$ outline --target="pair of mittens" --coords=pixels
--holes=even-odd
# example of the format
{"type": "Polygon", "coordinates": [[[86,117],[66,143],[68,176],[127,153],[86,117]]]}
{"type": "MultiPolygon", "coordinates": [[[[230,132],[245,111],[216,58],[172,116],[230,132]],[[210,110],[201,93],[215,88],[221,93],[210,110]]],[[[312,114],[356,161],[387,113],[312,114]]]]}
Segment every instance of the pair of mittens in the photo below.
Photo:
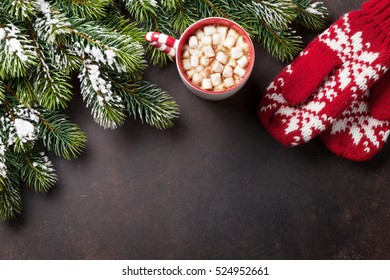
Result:
{"type": "Polygon", "coordinates": [[[390,2],[386,0],[371,0],[364,3],[360,10],[353,11],[343,16],[306,47],[296,59],[279,74],[267,89],[259,105],[258,115],[265,128],[280,142],[288,146],[295,146],[306,142],[320,134],[324,143],[330,150],[339,155],[352,160],[361,161],[372,158],[383,146],[386,141],[390,131],[390,75],[387,71],[390,64],[390,2]]]}

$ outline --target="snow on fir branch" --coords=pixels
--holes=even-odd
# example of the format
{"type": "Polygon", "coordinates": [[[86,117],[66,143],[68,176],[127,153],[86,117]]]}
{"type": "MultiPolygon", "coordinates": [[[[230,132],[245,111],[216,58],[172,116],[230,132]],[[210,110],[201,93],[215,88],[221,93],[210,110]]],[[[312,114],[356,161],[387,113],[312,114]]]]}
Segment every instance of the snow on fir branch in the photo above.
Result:
{"type": "Polygon", "coordinates": [[[39,192],[47,192],[57,182],[57,176],[53,165],[45,151],[52,151],[55,155],[68,159],[76,157],[82,152],[86,142],[86,136],[77,125],[71,122],[67,116],[59,111],[66,108],[74,93],[71,81],[72,77],[79,78],[80,91],[86,107],[90,108],[94,121],[105,128],[116,128],[124,122],[127,115],[160,129],[170,128],[179,114],[178,105],[165,91],[141,79],[144,71],[147,67],[143,45],[143,32],[136,24],[125,17],[119,1],[103,0],[90,1],[70,0],[2,0],[0,4],[0,219],[12,219],[22,210],[20,187],[25,184],[39,192]]]}
{"type": "Polygon", "coordinates": [[[27,105],[21,104],[16,96],[11,84],[0,82],[0,219],[8,219],[12,218],[21,211],[20,185],[23,183],[39,192],[47,192],[53,185],[57,179],[52,163],[42,150],[43,147],[50,151],[53,150],[55,154],[68,159],[72,156],[77,157],[84,147],[86,139],[84,134],[77,125],[70,122],[67,117],[55,111],[51,111],[44,109],[40,106],[34,107],[27,105]]]}

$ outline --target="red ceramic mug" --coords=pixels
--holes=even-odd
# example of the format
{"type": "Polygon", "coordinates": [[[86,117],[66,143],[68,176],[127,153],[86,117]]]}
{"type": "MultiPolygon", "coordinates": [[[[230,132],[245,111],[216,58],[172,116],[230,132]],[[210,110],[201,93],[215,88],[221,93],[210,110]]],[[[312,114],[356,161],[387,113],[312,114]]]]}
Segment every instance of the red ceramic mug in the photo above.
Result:
{"type": "Polygon", "coordinates": [[[255,53],[253,44],[251,39],[247,32],[238,24],[228,19],[217,17],[210,17],[198,21],[189,26],[183,33],[179,40],[170,36],[156,32],[149,32],[144,36],[147,42],[165,53],[175,58],[178,71],[181,78],[184,83],[191,92],[200,97],[209,100],[221,100],[230,97],[241,89],[248,79],[253,69],[255,58],[255,53]],[[221,91],[204,90],[200,87],[195,85],[187,76],[182,64],[182,58],[184,46],[188,43],[189,37],[202,28],[211,25],[221,25],[235,30],[238,34],[242,36],[244,40],[249,46],[249,61],[246,67],[246,71],[240,82],[231,87],[221,91]]]}

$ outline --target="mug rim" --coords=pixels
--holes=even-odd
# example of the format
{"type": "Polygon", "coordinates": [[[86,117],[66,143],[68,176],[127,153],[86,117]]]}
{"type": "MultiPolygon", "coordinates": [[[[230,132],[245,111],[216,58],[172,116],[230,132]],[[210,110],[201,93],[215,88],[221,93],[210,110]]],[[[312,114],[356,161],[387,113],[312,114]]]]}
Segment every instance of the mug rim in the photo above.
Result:
{"type": "Polygon", "coordinates": [[[229,19],[224,18],[220,17],[208,17],[203,19],[199,20],[192,24],[184,31],[179,40],[179,43],[176,52],[176,63],[179,73],[182,77],[186,83],[196,90],[207,95],[225,95],[235,90],[239,90],[248,79],[253,69],[255,60],[255,52],[253,43],[249,35],[244,28],[237,23],[229,19]],[[195,86],[187,76],[182,66],[181,59],[182,51],[183,47],[187,40],[189,36],[193,34],[202,27],[208,24],[213,24],[217,25],[220,24],[234,29],[239,32],[239,34],[245,37],[245,40],[249,45],[250,58],[247,72],[246,72],[241,81],[241,82],[225,90],[221,91],[212,91],[204,90],[199,87],[195,86]]]}

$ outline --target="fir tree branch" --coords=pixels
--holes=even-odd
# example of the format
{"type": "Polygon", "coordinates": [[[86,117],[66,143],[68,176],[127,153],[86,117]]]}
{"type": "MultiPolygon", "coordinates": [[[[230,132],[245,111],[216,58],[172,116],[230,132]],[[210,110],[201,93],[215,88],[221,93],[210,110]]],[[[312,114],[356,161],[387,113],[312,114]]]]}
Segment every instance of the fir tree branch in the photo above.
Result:
{"type": "Polygon", "coordinates": [[[164,6],[168,11],[171,10],[178,10],[178,9],[182,10],[187,3],[186,2],[186,0],[160,0],[162,6],[164,6]]]}
{"type": "Polygon", "coordinates": [[[322,2],[317,2],[313,3],[309,0],[293,0],[296,7],[298,13],[297,20],[301,25],[308,29],[313,30],[318,30],[322,29],[326,27],[327,21],[329,14],[328,10],[322,2]]]}
{"type": "Polygon", "coordinates": [[[51,66],[51,60],[47,60],[46,57],[50,57],[48,54],[44,53],[44,46],[41,46],[36,37],[33,29],[31,25],[28,25],[28,32],[34,44],[35,50],[39,59],[39,65],[30,77],[30,79],[34,81],[34,90],[37,94],[39,104],[45,108],[51,110],[62,109],[66,108],[67,104],[71,99],[72,95],[70,80],[70,77],[64,73],[62,73],[55,69],[51,66]]]}
{"type": "Polygon", "coordinates": [[[300,36],[296,36],[294,30],[290,29],[283,31],[277,31],[269,26],[264,22],[260,29],[256,31],[258,34],[259,38],[261,38],[262,44],[267,51],[273,56],[276,57],[282,61],[286,61],[291,60],[302,50],[302,39],[300,36]]]}
{"type": "Polygon", "coordinates": [[[20,180],[19,173],[19,169],[17,161],[17,156],[11,152],[5,151],[4,156],[7,172],[7,176],[0,179],[0,220],[7,220],[15,218],[17,214],[21,213],[22,207],[21,197],[19,187],[20,180]]]}
{"type": "Polygon", "coordinates": [[[152,46],[148,45],[146,49],[148,59],[152,65],[157,65],[162,66],[167,65],[168,61],[173,62],[174,60],[173,58],[169,56],[157,49],[152,46]]]}
{"type": "Polygon", "coordinates": [[[259,2],[255,1],[251,1],[251,3],[246,4],[245,7],[249,15],[256,17],[261,25],[266,26],[270,29],[280,31],[288,29],[290,24],[294,21],[297,15],[296,12],[296,6],[289,0],[270,0],[268,1],[263,1],[259,2]]]}
{"type": "Polygon", "coordinates": [[[48,48],[42,45],[41,46],[46,58],[47,63],[53,68],[53,71],[60,72],[65,75],[69,76],[79,70],[80,70],[82,63],[82,58],[74,52],[68,48],[63,46],[60,46],[48,48]]]}
{"type": "Polygon", "coordinates": [[[138,22],[146,22],[158,17],[159,15],[157,14],[155,9],[158,3],[154,0],[121,0],[124,2],[125,6],[130,13],[136,20],[138,22]]]}
{"type": "Polygon", "coordinates": [[[28,152],[32,150],[38,138],[37,135],[38,128],[37,124],[39,119],[39,112],[32,108],[25,107],[21,104],[16,105],[17,101],[15,97],[7,97],[8,101],[5,103],[7,107],[9,106],[11,111],[10,112],[11,119],[6,121],[9,128],[8,133],[9,133],[8,140],[8,146],[12,146],[15,153],[23,153],[28,152]],[[10,103],[13,102],[12,106],[10,103]]]}
{"type": "Polygon", "coordinates": [[[38,102],[38,97],[34,87],[33,83],[29,78],[26,77],[22,78],[10,80],[9,81],[10,87],[17,89],[13,93],[23,106],[27,106],[30,104],[37,104],[38,102]]]}
{"type": "Polygon", "coordinates": [[[36,2],[33,0],[2,0],[2,3],[0,3],[0,9],[7,11],[8,11],[9,15],[17,19],[23,20],[26,19],[30,19],[34,16],[35,16],[37,12],[36,7],[36,2]]]}
{"type": "Polygon", "coordinates": [[[35,90],[38,94],[38,101],[41,106],[47,109],[52,110],[62,109],[66,108],[73,95],[71,91],[72,87],[70,83],[70,77],[64,73],[58,72],[50,67],[45,68],[42,64],[42,67],[37,69],[38,70],[35,76],[35,80],[34,85],[35,90]]]}
{"type": "Polygon", "coordinates": [[[140,73],[147,68],[146,62],[143,58],[144,51],[141,45],[136,41],[132,40],[132,37],[115,32],[102,27],[91,22],[86,22],[82,20],[73,18],[71,21],[73,26],[78,26],[78,30],[73,30],[74,35],[71,40],[73,43],[74,52],[84,57],[86,53],[89,59],[93,59],[95,62],[103,64],[109,69],[123,73],[140,73]],[[76,41],[79,44],[75,44],[76,41]]]}
{"type": "Polygon", "coordinates": [[[5,159],[6,149],[6,145],[4,144],[4,140],[3,131],[0,130],[0,192],[4,190],[6,182],[7,174],[6,157],[5,159]]]}
{"type": "Polygon", "coordinates": [[[57,176],[50,160],[42,152],[40,153],[34,151],[28,154],[23,154],[19,156],[19,164],[21,168],[21,179],[30,187],[34,188],[36,192],[47,192],[54,184],[57,180],[57,176]]]}
{"type": "Polygon", "coordinates": [[[107,73],[102,69],[101,69],[97,63],[89,59],[84,61],[84,65],[81,73],[79,77],[81,84],[81,92],[83,99],[86,103],[86,106],[91,109],[95,122],[105,128],[109,128],[113,129],[123,124],[125,118],[124,109],[125,108],[122,102],[122,98],[113,90],[111,81],[107,73]]]}
{"type": "Polygon", "coordinates": [[[172,8],[172,10],[168,8],[168,10],[166,14],[168,18],[172,19],[171,22],[173,30],[174,30],[180,33],[184,32],[185,29],[192,24],[197,20],[196,16],[193,15],[197,15],[197,11],[194,6],[190,5],[187,7],[177,7],[174,11],[172,8]]]}
{"type": "Polygon", "coordinates": [[[225,11],[220,8],[219,1],[203,0],[204,1],[199,1],[198,10],[202,13],[200,14],[206,15],[209,17],[220,17],[229,18],[229,15],[225,11]],[[205,4],[207,5],[202,5],[205,4]]]}
{"type": "MultiPolygon", "coordinates": [[[[14,114],[12,109],[6,98],[6,96],[4,96],[4,98],[2,100],[2,106],[3,104],[6,110],[2,110],[0,111],[2,116],[5,116],[5,119],[0,119],[0,121],[2,124],[2,130],[4,130],[6,129],[5,122],[13,121],[14,123],[15,119],[14,114]]],[[[1,106],[0,108],[2,109],[1,106]]]]}
{"type": "Polygon", "coordinates": [[[3,83],[0,79],[0,102],[4,100],[5,98],[5,88],[3,83]]]}
{"type": "Polygon", "coordinates": [[[58,46],[65,44],[67,38],[71,33],[69,29],[70,25],[71,25],[68,18],[65,14],[61,13],[58,8],[52,6],[44,0],[38,0],[39,5],[39,9],[43,16],[36,19],[34,23],[34,29],[37,34],[39,39],[45,42],[50,45],[55,44],[58,46]]]}
{"type": "Polygon", "coordinates": [[[0,22],[0,79],[12,78],[16,78],[24,76],[27,74],[29,69],[37,64],[37,56],[34,50],[32,40],[25,35],[26,31],[22,24],[19,22],[15,23],[15,24],[8,20],[3,18],[3,22],[0,22]]]}
{"type": "Polygon", "coordinates": [[[144,32],[138,27],[136,23],[131,21],[120,14],[121,13],[112,12],[105,17],[99,20],[107,29],[114,30],[119,33],[126,36],[139,43],[142,44],[144,43],[144,32]]]}
{"type": "Polygon", "coordinates": [[[171,127],[173,124],[173,120],[179,116],[179,111],[178,106],[167,93],[154,85],[146,81],[140,81],[133,84],[123,85],[122,83],[120,89],[126,102],[127,110],[134,118],[140,118],[141,121],[160,129],[165,129],[171,127]]]}
{"type": "Polygon", "coordinates": [[[86,140],[86,136],[77,125],[69,121],[68,117],[65,115],[55,111],[45,111],[41,113],[40,122],[40,130],[39,135],[42,140],[44,146],[50,151],[54,151],[55,154],[62,157],[66,159],[70,159],[72,157],[76,158],[82,151],[85,147],[86,140]]]}
{"type": "Polygon", "coordinates": [[[55,4],[60,8],[67,13],[68,16],[76,16],[80,18],[85,19],[95,20],[101,18],[105,16],[107,12],[107,8],[110,4],[112,0],[55,0],[55,4]]]}
{"type": "MultiPolygon", "coordinates": [[[[143,44],[144,32],[133,22],[121,15],[117,1],[106,0],[5,0],[0,3],[0,79],[5,82],[0,81],[0,219],[9,219],[21,212],[21,203],[19,186],[23,181],[38,192],[47,192],[58,179],[49,159],[39,150],[43,148],[67,159],[78,156],[85,147],[86,137],[78,126],[69,121],[66,115],[54,110],[65,108],[72,96],[70,78],[71,74],[79,74],[81,93],[84,101],[98,124],[106,128],[115,128],[123,123],[128,113],[141,121],[160,128],[170,127],[174,118],[178,116],[178,106],[165,92],[149,84],[138,82],[147,66],[143,44]]],[[[147,26],[158,29],[165,33],[172,31],[172,26],[165,14],[164,9],[153,0],[137,0],[149,14],[145,16],[147,26]]],[[[181,29],[193,19],[180,11],[174,27],[181,29]]],[[[184,0],[176,0],[170,5],[166,2],[171,8],[184,4],[184,0]]],[[[141,20],[143,15],[133,10],[136,16],[141,20]]],[[[172,10],[172,15],[177,12],[172,10]]]]}
{"type": "MultiPolygon", "coordinates": [[[[131,16],[133,16],[136,21],[143,31],[145,33],[149,31],[156,31],[168,35],[175,37],[175,32],[170,21],[171,21],[171,17],[169,15],[157,1],[151,0],[121,0],[125,5],[131,16]]],[[[146,49],[148,56],[150,62],[154,65],[166,65],[167,61],[173,61],[171,57],[168,56],[162,52],[148,46],[146,49]]]]}

